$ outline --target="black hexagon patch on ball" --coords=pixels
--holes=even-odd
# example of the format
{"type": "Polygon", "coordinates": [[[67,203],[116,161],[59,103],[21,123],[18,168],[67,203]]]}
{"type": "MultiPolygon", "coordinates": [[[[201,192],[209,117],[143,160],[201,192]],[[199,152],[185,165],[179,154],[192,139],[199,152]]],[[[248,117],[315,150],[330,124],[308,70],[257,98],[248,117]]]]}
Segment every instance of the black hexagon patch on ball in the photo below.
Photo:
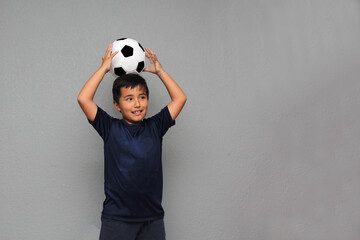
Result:
{"type": "Polygon", "coordinates": [[[133,48],[127,45],[123,47],[121,51],[123,55],[126,59],[126,57],[131,57],[133,54],[133,48]]]}
{"type": "Polygon", "coordinates": [[[144,68],[145,64],[143,60],[142,62],[139,62],[136,70],[138,73],[141,73],[144,68]]]}
{"type": "Polygon", "coordinates": [[[114,73],[119,76],[125,75],[126,73],[126,71],[121,67],[117,67],[119,68],[114,68],[114,73]]]}

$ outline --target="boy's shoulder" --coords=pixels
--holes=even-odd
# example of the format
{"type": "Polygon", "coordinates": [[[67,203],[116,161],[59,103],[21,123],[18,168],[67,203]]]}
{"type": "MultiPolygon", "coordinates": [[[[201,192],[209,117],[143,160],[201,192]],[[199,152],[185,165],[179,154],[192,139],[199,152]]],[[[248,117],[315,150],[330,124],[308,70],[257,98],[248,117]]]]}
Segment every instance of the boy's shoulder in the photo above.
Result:
{"type": "Polygon", "coordinates": [[[158,113],[154,115],[150,118],[146,119],[146,121],[151,122],[152,122],[162,136],[166,133],[169,128],[175,125],[175,120],[173,120],[170,114],[169,110],[167,106],[163,107],[158,113]]]}

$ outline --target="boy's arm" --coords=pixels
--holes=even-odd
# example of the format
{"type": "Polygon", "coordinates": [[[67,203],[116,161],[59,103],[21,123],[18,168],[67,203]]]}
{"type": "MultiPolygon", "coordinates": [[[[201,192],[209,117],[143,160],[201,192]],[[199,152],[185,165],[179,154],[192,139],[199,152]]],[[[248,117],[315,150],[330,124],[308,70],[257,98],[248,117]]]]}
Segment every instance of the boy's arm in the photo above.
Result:
{"type": "Polygon", "coordinates": [[[172,101],[168,104],[168,108],[171,116],[174,121],[181,111],[187,99],[186,95],[185,94],[179,86],[170,75],[166,72],[164,70],[162,66],[157,58],[155,53],[149,48],[146,48],[147,53],[146,55],[149,60],[151,64],[150,68],[143,69],[145,70],[143,71],[150,72],[151,72],[158,75],[162,81],[166,88],[170,96],[171,100],[172,101]]]}
{"type": "Polygon", "coordinates": [[[80,106],[87,117],[91,122],[94,121],[97,111],[97,106],[93,101],[96,91],[98,87],[106,73],[110,70],[111,61],[113,57],[118,53],[116,52],[112,54],[111,55],[112,44],[110,44],[107,49],[106,53],[105,54],[102,58],[103,61],[101,66],[90,78],[85,84],[81,90],[79,94],[77,99],[80,106]]]}

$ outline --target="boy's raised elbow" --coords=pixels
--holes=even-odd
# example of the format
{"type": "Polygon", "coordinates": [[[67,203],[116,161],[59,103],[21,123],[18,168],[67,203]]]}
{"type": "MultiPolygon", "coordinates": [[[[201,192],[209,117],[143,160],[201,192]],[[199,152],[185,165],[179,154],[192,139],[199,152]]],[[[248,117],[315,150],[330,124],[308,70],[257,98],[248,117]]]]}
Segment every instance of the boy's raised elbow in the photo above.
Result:
{"type": "Polygon", "coordinates": [[[187,97],[185,93],[183,93],[183,99],[184,105],[186,103],[187,99],[187,97]]]}
{"type": "Polygon", "coordinates": [[[84,102],[83,98],[79,95],[77,98],[77,101],[80,106],[82,102],[84,102]]]}
{"type": "Polygon", "coordinates": [[[88,101],[89,101],[89,97],[86,96],[86,95],[81,92],[80,92],[77,97],[77,100],[80,105],[80,103],[84,103],[88,101]]]}
{"type": "Polygon", "coordinates": [[[184,93],[184,97],[182,101],[183,101],[183,104],[184,106],[187,100],[187,97],[184,93]]]}
{"type": "Polygon", "coordinates": [[[176,104],[182,107],[183,106],[184,106],[187,100],[187,98],[185,94],[182,96],[177,98],[174,102],[178,103],[176,104]]]}
{"type": "Polygon", "coordinates": [[[88,102],[90,101],[88,99],[84,97],[79,94],[78,98],[77,96],[77,101],[80,106],[83,107],[81,106],[86,105],[87,101],[88,102]]]}

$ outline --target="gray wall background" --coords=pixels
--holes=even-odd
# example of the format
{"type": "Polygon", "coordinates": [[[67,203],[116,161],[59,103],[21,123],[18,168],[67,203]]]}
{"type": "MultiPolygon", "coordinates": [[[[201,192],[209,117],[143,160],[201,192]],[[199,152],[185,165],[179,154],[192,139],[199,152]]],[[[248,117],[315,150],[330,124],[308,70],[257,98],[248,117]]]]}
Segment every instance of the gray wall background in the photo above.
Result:
{"type": "MultiPolygon", "coordinates": [[[[165,220],[168,239],[214,239],[239,240],[282,239],[351,240],[360,239],[360,124],[360,2],[356,0],[305,0],[157,1],[52,1],[2,0],[0,4],[0,92],[0,238],[8,240],[56,239],[98,239],[103,195],[103,156],[101,139],[88,123],[76,101],[77,94],[86,81],[97,69],[108,44],[121,37],[132,37],[155,51],[165,68],[177,81],[188,95],[188,101],[174,128],[169,131],[164,141],[164,196],[165,220]]],[[[170,101],[165,89],[156,76],[144,73],[150,88],[150,115],[155,113],[170,101]]],[[[100,86],[95,99],[97,103],[114,116],[118,115],[111,104],[111,87],[113,78],[109,73],[100,86]]]]}

